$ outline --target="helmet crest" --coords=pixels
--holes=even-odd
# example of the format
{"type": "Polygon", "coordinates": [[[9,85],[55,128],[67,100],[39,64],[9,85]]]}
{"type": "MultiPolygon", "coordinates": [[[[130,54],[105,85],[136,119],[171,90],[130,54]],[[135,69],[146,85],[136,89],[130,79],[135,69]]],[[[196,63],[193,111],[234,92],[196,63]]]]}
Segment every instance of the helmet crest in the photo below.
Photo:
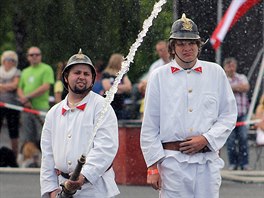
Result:
{"type": "Polygon", "coordinates": [[[81,48],[78,53],[77,55],[76,53],[76,59],[84,59],[85,58],[83,53],[82,52],[81,48]]]}
{"type": "Polygon", "coordinates": [[[197,26],[192,20],[186,17],[185,13],[183,13],[181,19],[176,20],[173,24],[171,30],[171,34],[169,39],[183,39],[187,40],[189,39],[196,40],[200,39],[200,38],[197,26]]]}
{"type": "Polygon", "coordinates": [[[193,28],[192,22],[191,24],[190,19],[186,18],[186,16],[183,12],[182,18],[179,20],[183,21],[182,26],[182,30],[192,31],[192,26],[193,28]]]}

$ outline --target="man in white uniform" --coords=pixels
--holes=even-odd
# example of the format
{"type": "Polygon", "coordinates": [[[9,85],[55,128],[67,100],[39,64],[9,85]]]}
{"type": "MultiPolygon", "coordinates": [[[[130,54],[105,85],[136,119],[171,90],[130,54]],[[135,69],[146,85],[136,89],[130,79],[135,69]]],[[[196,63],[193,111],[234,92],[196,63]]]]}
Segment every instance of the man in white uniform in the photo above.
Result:
{"type": "Polygon", "coordinates": [[[114,173],[111,166],[118,149],[118,128],[117,119],[113,110],[110,105],[102,118],[101,113],[106,100],[101,96],[91,91],[96,75],[95,69],[89,57],[83,54],[81,51],[71,57],[62,73],[62,80],[69,93],[64,100],[52,107],[47,114],[43,128],[41,140],[42,158],[40,182],[41,186],[41,197],[54,198],[61,190],[59,185],[63,183],[68,190],[72,192],[77,191],[72,197],[85,198],[105,198],[112,197],[120,193],[114,180],[114,173]],[[82,155],[86,155],[86,162],[82,168],[78,181],[73,181],[69,180],[69,175],[76,168],[77,161],[82,155]],[[94,128],[99,127],[94,136],[94,128]],[[87,149],[90,144],[92,149],[87,149]],[[102,121],[98,124],[99,118],[102,121]]]}
{"type": "Polygon", "coordinates": [[[141,132],[141,146],[148,169],[147,181],[155,189],[160,189],[160,197],[165,198],[206,198],[218,198],[221,181],[220,169],[224,167],[224,162],[219,156],[218,151],[222,148],[235,125],[237,116],[236,102],[231,88],[224,71],[220,66],[214,63],[198,60],[198,56],[201,49],[202,43],[195,23],[183,14],[181,19],[174,22],[169,40],[169,50],[172,60],[170,63],[153,71],[148,81],[145,102],[145,110],[141,132]]]}

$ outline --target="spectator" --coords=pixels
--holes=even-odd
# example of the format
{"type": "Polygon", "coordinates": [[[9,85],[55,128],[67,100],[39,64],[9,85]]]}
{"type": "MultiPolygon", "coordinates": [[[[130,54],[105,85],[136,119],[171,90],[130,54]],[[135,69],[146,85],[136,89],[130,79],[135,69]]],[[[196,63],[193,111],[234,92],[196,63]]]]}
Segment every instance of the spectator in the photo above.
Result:
{"type": "Polygon", "coordinates": [[[38,147],[39,146],[34,143],[29,141],[30,142],[24,142],[24,143],[21,148],[21,153],[19,154],[18,161],[20,167],[25,168],[38,168],[40,167],[40,163],[41,155],[40,151],[38,147]]]}
{"type": "Polygon", "coordinates": [[[65,62],[62,61],[57,64],[56,79],[56,81],[54,85],[54,91],[55,103],[57,103],[64,99],[66,97],[67,93],[67,91],[63,85],[62,80],[62,72],[65,66],[66,66],[66,62],[65,62]]]}
{"type": "Polygon", "coordinates": [[[138,84],[138,90],[141,94],[142,95],[142,99],[140,101],[140,107],[139,112],[140,110],[141,119],[143,118],[144,106],[144,101],[145,91],[147,84],[147,80],[151,73],[156,69],[170,62],[170,55],[168,51],[168,47],[167,42],[163,41],[158,41],[155,48],[156,48],[156,52],[160,58],[157,60],[150,66],[149,71],[145,74],[143,76],[138,84]]]}
{"type": "Polygon", "coordinates": [[[147,81],[145,80],[143,80],[138,87],[140,94],[141,92],[142,99],[140,101],[140,106],[139,110],[140,114],[140,118],[141,120],[143,119],[144,111],[144,103],[145,93],[147,85],[147,81]]]}
{"type": "Polygon", "coordinates": [[[237,115],[235,99],[229,83],[225,73],[221,66],[211,62],[202,61],[197,58],[203,44],[199,35],[198,29],[195,23],[183,14],[181,18],[173,23],[171,33],[169,40],[169,48],[170,56],[174,59],[169,63],[153,71],[148,80],[145,99],[145,108],[140,137],[141,148],[148,168],[147,182],[155,189],[160,190],[160,197],[165,198],[188,197],[203,198],[218,198],[221,181],[220,169],[225,165],[219,154],[219,149],[222,148],[235,125],[237,115]]]}
{"type": "MultiPolygon", "coordinates": [[[[132,85],[127,75],[124,75],[122,79],[120,84],[118,85],[118,89],[116,94],[115,94],[113,102],[111,104],[116,114],[118,119],[128,119],[129,117],[129,112],[125,112],[125,100],[130,93],[132,88],[132,85]]],[[[115,53],[117,54],[112,54],[108,63],[108,64],[103,72],[102,79],[102,84],[105,91],[108,91],[111,87],[116,77],[118,72],[120,71],[122,62],[124,60],[123,55],[115,53]]]]}
{"type": "Polygon", "coordinates": [[[167,42],[163,41],[158,41],[155,47],[156,51],[157,55],[158,53],[159,59],[157,60],[151,65],[147,74],[147,79],[149,76],[153,71],[161,66],[162,66],[170,62],[170,55],[168,51],[168,46],[167,42]]]}
{"type": "Polygon", "coordinates": [[[6,147],[1,147],[0,150],[0,167],[18,167],[17,160],[16,162],[16,157],[14,153],[10,148],[6,147]]]}
{"type": "Polygon", "coordinates": [[[92,90],[96,93],[98,93],[100,95],[104,95],[104,89],[102,83],[102,73],[104,69],[104,64],[103,60],[100,59],[95,63],[96,75],[97,73],[94,85],[92,90]]]}
{"type": "MultiPolygon", "coordinates": [[[[114,174],[112,166],[113,161],[118,149],[118,128],[117,119],[113,109],[110,105],[102,118],[101,114],[106,100],[101,96],[91,91],[96,77],[96,71],[89,57],[84,54],[80,50],[78,54],[73,55],[69,60],[62,74],[64,87],[67,87],[69,93],[63,101],[53,106],[46,116],[41,138],[42,160],[40,177],[41,197],[48,197],[55,198],[61,190],[61,184],[77,198],[86,197],[101,198],[112,197],[120,193],[114,180],[114,174]],[[69,176],[75,168],[81,155],[85,155],[87,159],[82,169],[77,181],[69,180],[69,176]],[[96,134],[94,134],[94,130],[97,126],[96,134]]],[[[68,194],[66,197],[73,197],[68,194]]]]}
{"type": "MultiPolygon", "coordinates": [[[[223,63],[225,72],[226,72],[228,79],[235,96],[237,105],[238,113],[237,122],[245,121],[248,109],[248,102],[247,93],[250,87],[246,76],[242,74],[237,73],[237,61],[235,58],[231,57],[225,59],[223,63]]],[[[227,151],[229,163],[229,170],[237,170],[240,166],[241,170],[250,170],[248,158],[248,143],[247,132],[248,134],[247,126],[237,126],[232,132],[229,137],[227,141],[227,151]]]]}
{"type": "MultiPolygon", "coordinates": [[[[49,93],[50,87],[54,82],[54,73],[51,67],[45,63],[41,62],[42,58],[41,52],[38,47],[30,47],[27,52],[27,56],[30,66],[24,69],[21,74],[21,78],[19,82],[18,92],[19,100],[22,104],[25,107],[43,111],[49,111],[49,93]]],[[[37,115],[29,113],[22,113],[22,128],[24,135],[24,139],[22,142],[26,141],[30,141],[39,144],[40,136],[43,122],[44,118],[40,117],[37,115]]]]}
{"type": "MultiPolygon", "coordinates": [[[[17,96],[16,92],[18,85],[20,77],[21,72],[18,68],[17,70],[18,61],[18,57],[16,53],[16,52],[10,50],[8,51],[3,52],[1,59],[0,74],[0,101],[6,103],[17,105],[19,104],[17,100],[17,96]]],[[[18,111],[3,107],[0,107],[0,129],[1,129],[4,119],[6,119],[9,133],[9,136],[11,140],[11,147],[14,154],[17,158],[18,150],[19,126],[19,122],[20,112],[18,111]]]]}
{"type": "Polygon", "coordinates": [[[255,118],[255,119],[259,119],[261,120],[260,122],[256,124],[257,129],[256,132],[256,144],[259,145],[264,145],[264,95],[263,93],[260,99],[260,101],[256,109],[255,118]]]}

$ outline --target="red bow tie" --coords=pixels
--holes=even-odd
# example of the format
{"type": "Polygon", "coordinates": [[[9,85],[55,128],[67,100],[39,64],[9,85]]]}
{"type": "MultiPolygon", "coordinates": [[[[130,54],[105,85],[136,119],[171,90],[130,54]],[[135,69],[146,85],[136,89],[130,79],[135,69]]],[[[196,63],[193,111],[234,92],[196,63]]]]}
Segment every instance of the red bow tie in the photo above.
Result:
{"type": "Polygon", "coordinates": [[[180,70],[180,69],[175,67],[171,67],[171,72],[174,73],[180,70]]]}
{"type": "MultiPolygon", "coordinates": [[[[176,67],[171,67],[171,72],[174,73],[179,71],[180,69],[176,67]]],[[[198,72],[202,73],[202,67],[198,67],[194,69],[197,73],[198,72]]]]}
{"type": "Polygon", "coordinates": [[[194,69],[197,73],[198,72],[202,73],[202,67],[198,67],[194,69]]]}
{"type": "MultiPolygon", "coordinates": [[[[85,107],[86,107],[86,103],[81,105],[80,105],[76,107],[78,109],[84,111],[85,107]]],[[[62,115],[64,115],[64,114],[67,110],[64,108],[62,108],[62,115]]]]}

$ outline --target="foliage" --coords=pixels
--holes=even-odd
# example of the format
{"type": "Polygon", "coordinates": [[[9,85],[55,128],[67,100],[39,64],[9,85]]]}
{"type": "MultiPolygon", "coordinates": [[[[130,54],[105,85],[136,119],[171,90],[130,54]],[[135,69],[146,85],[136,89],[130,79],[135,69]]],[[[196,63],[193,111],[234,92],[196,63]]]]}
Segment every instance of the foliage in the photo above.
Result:
{"type": "Polygon", "coordinates": [[[7,1],[2,1],[0,4],[0,16],[1,20],[0,27],[0,53],[2,54],[3,51],[9,49],[15,49],[14,34],[14,33],[12,30],[12,17],[13,16],[9,15],[9,10],[11,9],[7,1]]]}
{"type": "MultiPolygon", "coordinates": [[[[154,18],[153,24],[150,28],[148,33],[139,49],[138,53],[136,55],[135,62],[136,63],[131,65],[131,71],[129,71],[133,74],[137,74],[138,75],[131,75],[130,77],[134,82],[138,79],[139,75],[138,74],[141,74],[147,71],[148,71],[149,67],[158,57],[155,51],[155,44],[160,40],[168,40],[171,27],[173,21],[172,17],[172,1],[168,1],[163,7],[163,8],[159,15],[155,20],[154,18]]],[[[150,15],[153,8],[154,3],[150,3],[146,0],[147,1],[140,1],[141,3],[141,14],[140,23],[143,24],[144,20],[150,15]]]]}
{"type": "MultiPolygon", "coordinates": [[[[134,42],[142,27],[143,21],[150,15],[155,1],[143,0],[114,0],[110,1],[98,0],[94,1],[78,0],[71,0],[67,1],[61,0],[50,0],[34,1],[24,0],[22,1],[10,0],[0,2],[0,15],[1,19],[0,28],[0,52],[9,49],[13,49],[18,52],[20,59],[20,67],[23,68],[28,64],[26,61],[26,50],[31,46],[39,46],[43,54],[43,61],[52,65],[55,67],[57,62],[67,59],[81,48],[94,62],[99,59],[104,60],[105,64],[112,53],[120,53],[126,56],[130,47],[134,42]]],[[[168,38],[168,34],[172,20],[171,3],[167,3],[160,15],[154,22],[151,28],[137,54],[128,74],[132,81],[136,81],[139,76],[148,69],[149,66],[156,58],[154,47],[157,40],[168,38]]]]}

